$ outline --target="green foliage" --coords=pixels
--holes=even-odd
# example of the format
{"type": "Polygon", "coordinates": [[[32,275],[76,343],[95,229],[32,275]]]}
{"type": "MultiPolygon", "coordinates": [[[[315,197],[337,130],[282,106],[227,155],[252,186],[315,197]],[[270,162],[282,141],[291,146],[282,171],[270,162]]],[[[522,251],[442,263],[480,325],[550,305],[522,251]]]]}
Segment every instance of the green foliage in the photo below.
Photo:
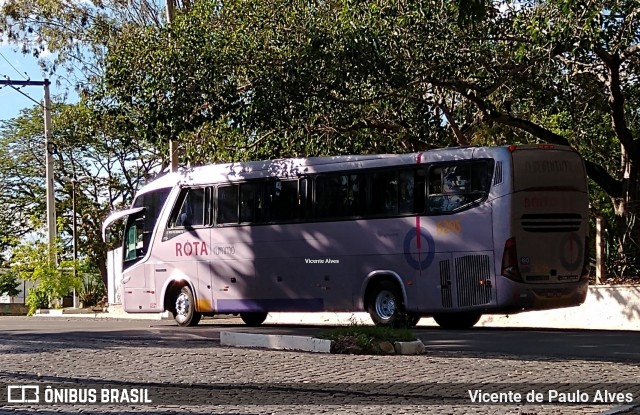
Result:
{"type": "Polygon", "coordinates": [[[407,342],[416,340],[416,337],[407,329],[362,325],[352,323],[351,325],[343,327],[339,327],[323,333],[318,337],[331,340],[331,345],[332,353],[367,354],[383,354],[386,352],[380,347],[381,342],[388,342],[393,345],[394,342],[407,342]]]}
{"type": "Polygon", "coordinates": [[[81,280],[73,274],[73,261],[62,261],[58,267],[50,261],[50,254],[47,245],[42,242],[23,243],[15,249],[13,253],[11,270],[21,279],[34,282],[36,285],[29,291],[26,302],[29,307],[29,315],[35,314],[36,308],[51,304],[59,307],[58,300],[67,295],[74,289],[79,290],[81,286],[81,280]]]}
{"type": "MultiPolygon", "coordinates": [[[[105,246],[100,236],[101,223],[110,211],[130,202],[141,183],[148,179],[161,163],[161,156],[143,140],[132,140],[130,136],[119,134],[116,120],[108,114],[95,111],[82,102],[71,105],[57,103],[52,105],[53,131],[56,147],[54,184],[56,196],[56,213],[62,258],[72,257],[73,215],[73,199],[75,194],[76,229],[79,257],[87,259],[95,269],[105,270],[105,246]]],[[[46,223],[46,204],[44,174],[43,120],[41,107],[35,106],[21,112],[20,116],[0,124],[0,146],[8,150],[0,153],[0,181],[3,185],[0,195],[0,227],[3,231],[0,241],[0,252],[18,245],[23,237],[43,229],[46,223]]]]}
{"type": "Polygon", "coordinates": [[[25,303],[28,308],[28,315],[34,315],[37,309],[44,309],[49,308],[51,298],[50,293],[47,287],[43,285],[36,285],[28,290],[28,294],[25,300],[25,303]]]}
{"type": "Polygon", "coordinates": [[[321,337],[332,340],[340,337],[349,336],[355,337],[360,342],[367,342],[371,339],[376,340],[384,340],[392,342],[400,341],[407,342],[416,340],[416,338],[409,329],[403,328],[396,328],[377,326],[352,324],[352,325],[334,328],[327,332],[322,334],[321,337]]]}
{"type": "Polygon", "coordinates": [[[4,294],[12,297],[16,296],[22,291],[18,289],[20,283],[17,277],[16,273],[10,270],[5,272],[0,272],[0,295],[4,294]]]}
{"type": "MultiPolygon", "coordinates": [[[[365,2],[350,0],[311,2],[280,0],[184,2],[194,8],[179,11],[172,25],[158,19],[160,5],[147,0],[133,0],[124,5],[118,0],[72,2],[7,0],[3,4],[0,32],[29,52],[41,51],[45,45],[59,56],[53,65],[82,63],[89,86],[82,87],[91,105],[68,112],[59,135],[75,149],[89,143],[104,155],[114,139],[123,155],[135,155],[144,167],[130,173],[127,168],[140,165],[131,158],[118,157],[119,173],[113,178],[115,200],[128,200],[140,177],[152,171],[149,153],[136,153],[126,144],[155,143],[155,150],[165,153],[168,140],[178,140],[189,163],[354,153],[405,152],[449,145],[542,142],[573,145],[585,158],[593,184],[591,198],[593,209],[607,217],[607,242],[615,262],[608,265],[618,273],[640,270],[636,218],[640,204],[640,148],[637,144],[640,122],[639,53],[640,23],[637,0],[575,2],[570,0],[499,1],[463,0],[436,3],[430,0],[365,2]]],[[[0,225],[19,230],[21,225],[42,222],[42,176],[30,175],[32,190],[16,202],[36,200],[14,216],[0,217],[0,225]]],[[[98,221],[85,229],[81,244],[94,259],[102,248],[85,243],[100,240],[91,233],[98,221]]],[[[26,123],[15,128],[36,133],[35,124],[26,123]]],[[[2,205],[2,212],[14,212],[13,205],[2,205]]],[[[68,214],[60,226],[69,228],[68,214]]],[[[99,169],[111,172],[112,163],[99,169]]],[[[6,146],[21,139],[14,135],[6,146]]],[[[11,163],[0,160],[0,168],[11,163]]]]}

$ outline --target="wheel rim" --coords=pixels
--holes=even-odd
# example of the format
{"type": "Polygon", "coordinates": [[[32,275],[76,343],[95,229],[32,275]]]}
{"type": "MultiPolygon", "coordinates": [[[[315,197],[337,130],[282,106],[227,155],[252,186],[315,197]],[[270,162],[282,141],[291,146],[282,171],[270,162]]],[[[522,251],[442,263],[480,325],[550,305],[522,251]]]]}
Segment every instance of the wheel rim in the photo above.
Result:
{"type": "Polygon", "coordinates": [[[183,323],[187,320],[190,310],[190,303],[189,298],[187,294],[182,291],[178,296],[175,304],[176,314],[175,318],[179,323],[183,323]]]}
{"type": "Polygon", "coordinates": [[[391,318],[395,314],[396,310],[396,300],[394,295],[390,291],[386,290],[382,290],[377,294],[375,302],[375,309],[378,316],[383,319],[387,320],[391,318]]]}

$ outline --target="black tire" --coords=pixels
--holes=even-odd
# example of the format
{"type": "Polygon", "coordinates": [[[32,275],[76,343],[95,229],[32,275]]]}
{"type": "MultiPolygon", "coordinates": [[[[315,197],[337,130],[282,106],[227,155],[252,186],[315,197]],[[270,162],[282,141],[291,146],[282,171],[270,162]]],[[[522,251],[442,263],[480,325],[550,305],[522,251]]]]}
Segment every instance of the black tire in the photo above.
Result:
{"type": "Polygon", "coordinates": [[[457,313],[449,313],[435,314],[433,317],[437,324],[444,329],[454,329],[456,330],[472,328],[481,318],[482,314],[478,312],[461,312],[457,313]]]}
{"type": "Polygon", "coordinates": [[[403,309],[403,301],[398,285],[386,279],[375,285],[372,291],[368,297],[367,306],[367,310],[373,322],[376,326],[391,327],[401,327],[407,325],[407,319],[403,309]]]}
{"type": "Polygon", "coordinates": [[[183,286],[176,296],[174,300],[173,310],[174,318],[178,325],[185,327],[197,325],[203,315],[195,310],[195,303],[193,293],[189,286],[183,286]]]}
{"type": "Polygon", "coordinates": [[[246,325],[251,327],[255,327],[259,326],[266,320],[268,313],[264,312],[253,312],[249,313],[240,313],[241,318],[246,325]]]}

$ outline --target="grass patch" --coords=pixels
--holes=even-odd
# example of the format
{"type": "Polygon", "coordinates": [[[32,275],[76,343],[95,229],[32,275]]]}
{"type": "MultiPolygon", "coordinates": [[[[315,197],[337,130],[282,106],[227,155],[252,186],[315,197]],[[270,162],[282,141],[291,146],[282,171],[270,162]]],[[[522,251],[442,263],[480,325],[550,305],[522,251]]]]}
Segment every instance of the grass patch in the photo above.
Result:
{"type": "Polygon", "coordinates": [[[350,326],[340,327],[321,333],[318,337],[325,339],[332,340],[331,352],[345,354],[390,354],[388,346],[381,343],[387,342],[391,344],[398,341],[403,342],[407,342],[416,340],[415,336],[409,329],[359,325],[352,325],[350,326]]]}

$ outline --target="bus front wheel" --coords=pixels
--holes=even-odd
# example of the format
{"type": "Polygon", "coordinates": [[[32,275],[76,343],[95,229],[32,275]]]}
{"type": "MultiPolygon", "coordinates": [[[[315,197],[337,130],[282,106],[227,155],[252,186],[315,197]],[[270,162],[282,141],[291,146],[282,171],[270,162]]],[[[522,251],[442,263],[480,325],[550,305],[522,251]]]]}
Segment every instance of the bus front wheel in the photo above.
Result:
{"type": "Polygon", "coordinates": [[[198,324],[202,316],[201,313],[195,311],[195,303],[193,293],[189,286],[183,286],[176,297],[174,305],[174,318],[178,325],[185,327],[188,326],[194,326],[198,324]]]}
{"type": "Polygon", "coordinates": [[[474,326],[481,318],[482,314],[477,312],[462,312],[458,313],[448,313],[436,314],[432,316],[436,322],[441,328],[448,329],[468,329],[474,326]]]}
{"type": "Polygon", "coordinates": [[[264,312],[253,312],[249,313],[240,313],[241,318],[245,324],[251,327],[255,327],[261,325],[266,319],[268,313],[264,312]]]}
{"type": "Polygon", "coordinates": [[[375,286],[368,298],[367,305],[367,310],[374,324],[378,326],[393,327],[402,326],[405,320],[402,310],[402,298],[396,284],[388,280],[381,282],[375,286]]]}

